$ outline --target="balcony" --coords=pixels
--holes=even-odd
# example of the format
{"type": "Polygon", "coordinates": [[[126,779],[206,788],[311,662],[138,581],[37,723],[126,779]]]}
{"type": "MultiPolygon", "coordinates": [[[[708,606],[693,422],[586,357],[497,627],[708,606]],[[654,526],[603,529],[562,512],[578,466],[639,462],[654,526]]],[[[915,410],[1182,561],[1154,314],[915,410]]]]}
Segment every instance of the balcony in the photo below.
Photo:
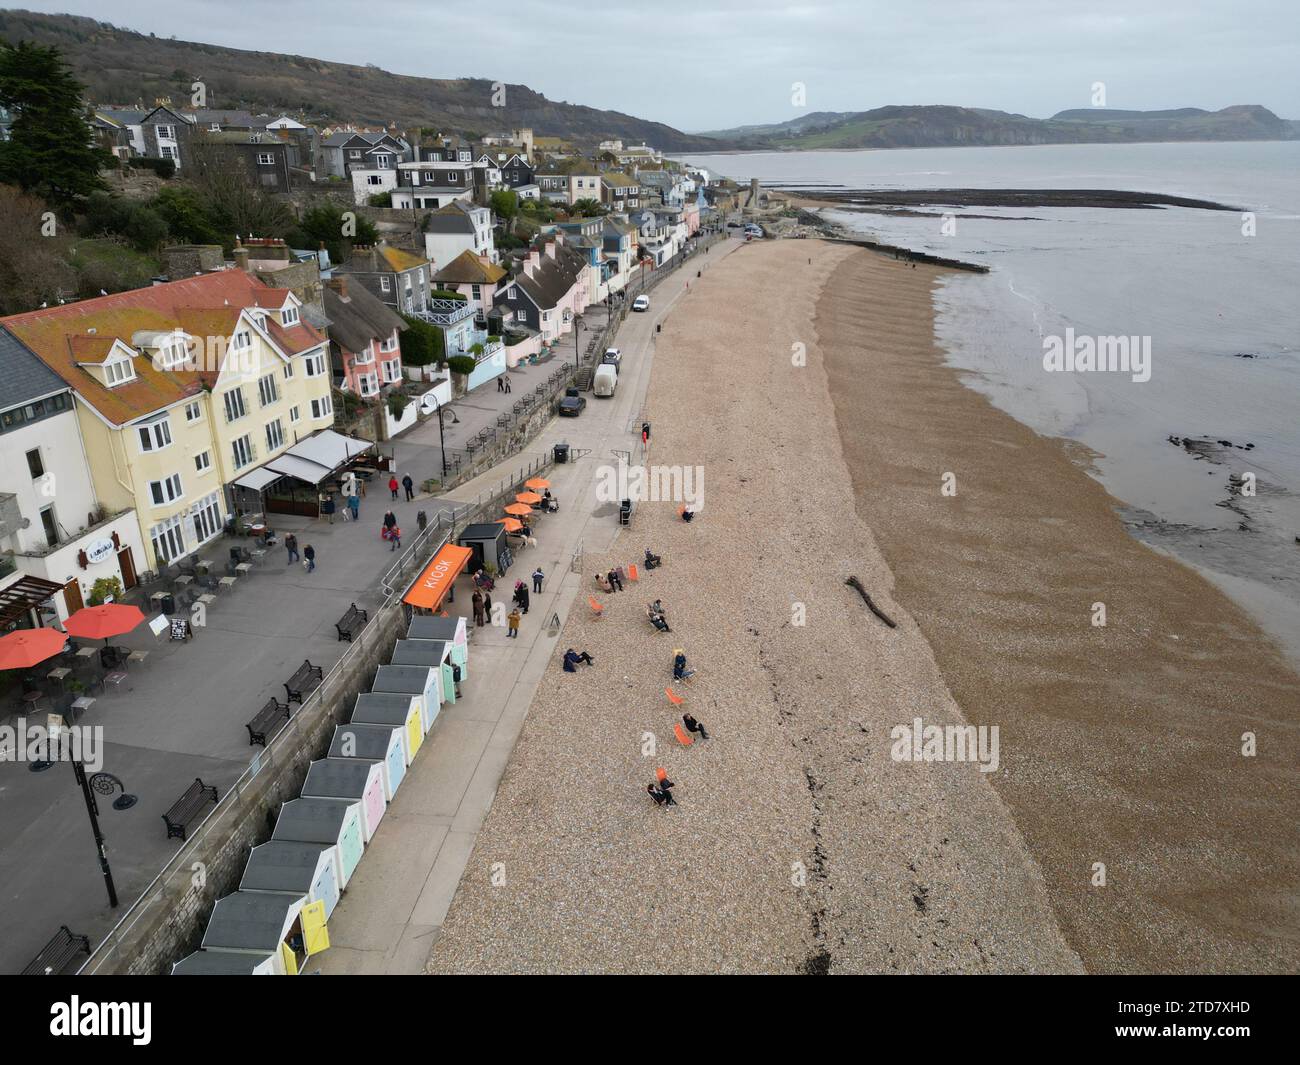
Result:
{"type": "Polygon", "coordinates": [[[413,316],[445,329],[455,325],[474,315],[477,309],[468,301],[453,300],[442,298],[431,298],[425,310],[413,312],[413,316]]]}
{"type": "Polygon", "coordinates": [[[469,342],[465,345],[449,344],[447,350],[447,357],[467,355],[475,358],[477,362],[482,363],[504,350],[504,344],[500,338],[489,340],[489,335],[486,331],[474,330],[469,333],[469,342]],[[474,345],[481,345],[482,349],[481,353],[473,351],[474,345]]]}

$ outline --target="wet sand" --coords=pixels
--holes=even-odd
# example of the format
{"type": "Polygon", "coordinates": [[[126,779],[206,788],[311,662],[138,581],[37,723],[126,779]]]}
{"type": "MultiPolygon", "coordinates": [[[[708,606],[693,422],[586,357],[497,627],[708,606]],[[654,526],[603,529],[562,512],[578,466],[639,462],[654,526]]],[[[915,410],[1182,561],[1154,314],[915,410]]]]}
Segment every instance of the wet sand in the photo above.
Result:
{"type": "MultiPolygon", "coordinates": [[[[890,729],[920,716],[930,725],[963,723],[922,632],[890,590],[894,581],[856,504],[823,365],[826,341],[813,317],[823,284],[868,254],[843,245],[791,240],[752,244],[711,268],[669,314],[658,339],[648,404],[654,465],[704,467],[706,504],[690,526],[677,519],[675,502],[643,503],[613,557],[585,557],[584,578],[654,547],[666,563],[621,593],[601,594],[606,616],[594,621],[580,595],[557,645],[589,649],[597,665],[564,675],[557,661],[543,680],[430,960],[430,972],[1067,972],[1081,969],[1053,914],[1044,879],[990,778],[971,763],[901,763],[890,758],[890,729]],[[712,736],[687,748],[677,746],[665,686],[678,690],[712,736]],[[660,765],[676,783],[677,807],[656,809],[644,791],[660,765]],[[857,576],[898,628],[886,628],[844,581],[857,576]],[[645,603],[661,597],[674,632],[656,635],[644,616],[645,603]],[[684,685],[671,684],[671,651],[680,645],[698,674],[684,685]]],[[[928,274],[900,275],[911,301],[881,300],[895,311],[886,340],[907,350],[933,343],[928,274]]],[[[903,434],[893,444],[900,456],[913,449],[903,434]]],[[[584,504],[613,520],[612,507],[584,504]]]]}
{"type": "Polygon", "coordinates": [[[895,328],[929,304],[928,286],[940,272],[859,251],[837,271],[818,302],[816,319],[860,516],[871,527],[896,580],[894,595],[916,618],[963,713],[975,723],[1001,726],[1003,768],[993,779],[1046,877],[1054,910],[1069,942],[1092,972],[1295,972],[1300,966],[1300,787],[1300,681],[1251,618],[1198,573],[1130,538],[1115,512],[1116,502],[1079,468],[1088,458],[1019,424],[962,384],[930,340],[895,328]],[[944,472],[956,474],[956,496],[939,492],[944,472]],[[1091,886],[1094,863],[1106,864],[1106,887],[1091,886]],[[1092,625],[1093,603],[1106,603],[1106,627],[1092,625]],[[1257,755],[1242,756],[1243,733],[1257,736],[1257,755]]]}

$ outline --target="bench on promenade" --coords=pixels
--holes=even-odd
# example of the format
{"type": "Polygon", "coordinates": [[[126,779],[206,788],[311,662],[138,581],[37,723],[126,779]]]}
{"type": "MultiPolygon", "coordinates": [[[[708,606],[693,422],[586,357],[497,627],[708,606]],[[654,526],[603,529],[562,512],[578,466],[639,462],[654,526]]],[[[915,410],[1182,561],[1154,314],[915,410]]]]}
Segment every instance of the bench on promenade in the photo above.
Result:
{"type": "Polygon", "coordinates": [[[87,936],[72,933],[67,926],[63,925],[34,958],[21,971],[20,975],[62,975],[72,960],[79,954],[91,955],[90,941],[87,936]]]}
{"type": "Polygon", "coordinates": [[[346,640],[351,643],[355,636],[368,621],[368,612],[357,607],[353,602],[340,620],[335,623],[339,641],[346,640]]]}
{"type": "Polygon", "coordinates": [[[290,717],[290,705],[286,702],[282,703],[272,697],[246,726],[250,736],[250,745],[261,745],[265,747],[268,741],[290,717]]]}
{"type": "Polygon", "coordinates": [[[214,786],[205,786],[199,777],[195,780],[163,816],[167,829],[167,838],[178,838],[186,841],[189,824],[196,819],[206,803],[211,802],[214,806],[218,801],[218,789],[214,786]]]}
{"type": "Polygon", "coordinates": [[[323,682],[323,671],[322,667],[312,665],[308,659],[304,661],[285,684],[288,702],[303,703],[304,699],[323,682]]]}

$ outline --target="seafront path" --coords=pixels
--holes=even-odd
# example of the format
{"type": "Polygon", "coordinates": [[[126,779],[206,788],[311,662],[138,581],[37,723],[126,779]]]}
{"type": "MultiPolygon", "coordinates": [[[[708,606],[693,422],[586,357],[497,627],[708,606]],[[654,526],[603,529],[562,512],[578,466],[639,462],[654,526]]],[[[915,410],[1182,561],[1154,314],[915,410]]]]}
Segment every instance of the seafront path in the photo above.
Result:
{"type": "MultiPolygon", "coordinates": [[[[592,574],[571,571],[576,553],[607,553],[619,530],[616,505],[595,500],[597,470],[616,461],[617,451],[638,453],[642,410],[650,378],[655,329],[699,272],[737,249],[739,241],[725,239],[693,258],[651,290],[651,311],[627,316],[617,336],[623,359],[615,397],[599,400],[587,393],[587,407],[578,419],[557,419],[531,444],[530,453],[547,453],[556,442],[568,442],[581,457],[547,474],[562,509],[536,523],[537,547],[521,551],[505,581],[498,582],[494,601],[509,604],[512,585],[540,566],[547,575],[542,594],[533,596],[518,639],[508,639],[505,627],[472,628],[467,678],[462,684],[462,699],[443,709],[329,921],[331,948],[317,957],[321,974],[421,973],[464,871],[544,670],[561,668],[555,650],[562,624],[575,603],[583,607],[592,574]],[[560,626],[547,625],[556,616],[560,626]]],[[[468,502],[502,476],[496,470],[447,494],[446,502],[468,502]]],[[[447,612],[471,613],[463,579],[447,612]]],[[[645,547],[635,536],[635,519],[630,536],[624,537],[630,559],[645,547]]]]}
{"type": "MultiPolygon", "coordinates": [[[[261,565],[216,597],[194,639],[182,645],[157,640],[145,625],[113,643],[148,652],[147,662],[132,667],[120,688],[103,692],[78,724],[103,727],[103,769],[118,776],[138,801],[132,809],[118,812],[101,803],[100,821],[121,905],[110,909],[84,804],[70,767],[59,764],[42,773],[31,773],[26,762],[0,762],[0,972],[18,972],[63,923],[99,943],[177,851],[177,840],[167,839],[161,816],[197,776],[224,793],[247,767],[254,752],[244,725],[272,695],[284,699],[283,682],[305,658],[329,671],[349,645],[338,641],[334,624],[351,602],[368,609],[381,601],[380,579],[397,557],[377,535],[384,510],[391,505],[407,538],[415,534],[420,510],[430,518],[511,476],[558,440],[597,450],[586,462],[564,467],[556,483],[561,500],[585,496],[568,478],[587,469],[618,440],[632,438],[625,421],[638,410],[647,375],[630,354],[615,403],[590,397],[582,418],[557,420],[530,447],[441,498],[424,495],[394,503],[377,477],[362,504],[360,523],[276,517],[276,528],[316,547],[318,568],[312,575],[287,564],[283,547],[272,548],[261,565]]],[[[463,834],[490,806],[494,779],[483,744],[483,721],[505,712],[492,701],[527,682],[518,676],[544,615],[558,608],[559,573],[530,613],[518,644],[496,662],[492,647],[505,633],[477,639],[473,652],[476,669],[459,710],[474,717],[464,726],[449,714],[404,791],[410,796],[433,781],[450,804],[458,793],[466,800],[437,874],[450,877],[447,899],[461,873],[452,860],[456,844],[473,842],[463,834]]],[[[511,369],[512,393],[481,388],[450,405],[444,433],[448,449],[456,448],[549,376],[571,350],[565,345],[546,363],[511,369]]],[[[577,514],[568,508],[548,521],[536,552],[523,552],[515,571],[567,569],[573,541],[583,535],[577,514]]],[[[441,471],[437,418],[427,420],[391,444],[399,476],[409,471],[418,485],[441,471]]],[[[652,290],[653,314],[629,316],[621,334],[634,346],[647,341],[652,323],[682,284],[729,247],[725,242],[694,258],[652,290]]],[[[223,571],[229,547],[249,543],[220,536],[197,553],[223,571]]],[[[585,316],[580,344],[605,325],[604,308],[592,307],[585,316]]],[[[411,960],[410,971],[418,971],[428,950],[411,960]]],[[[44,704],[28,718],[44,725],[44,704]]],[[[446,825],[460,814],[457,800],[446,825]]]]}

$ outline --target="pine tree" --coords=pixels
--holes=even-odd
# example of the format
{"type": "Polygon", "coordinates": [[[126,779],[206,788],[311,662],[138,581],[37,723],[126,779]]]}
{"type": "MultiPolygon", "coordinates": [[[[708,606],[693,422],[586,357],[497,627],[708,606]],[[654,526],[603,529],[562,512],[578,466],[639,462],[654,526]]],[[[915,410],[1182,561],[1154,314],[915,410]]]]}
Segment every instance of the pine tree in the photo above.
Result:
{"type": "Polygon", "coordinates": [[[23,41],[16,45],[0,44],[0,104],[12,114],[9,140],[0,143],[0,182],[14,184],[58,206],[69,205],[104,187],[98,171],[109,162],[109,155],[94,144],[82,97],[84,87],[76,80],[58,49],[23,41]]]}

